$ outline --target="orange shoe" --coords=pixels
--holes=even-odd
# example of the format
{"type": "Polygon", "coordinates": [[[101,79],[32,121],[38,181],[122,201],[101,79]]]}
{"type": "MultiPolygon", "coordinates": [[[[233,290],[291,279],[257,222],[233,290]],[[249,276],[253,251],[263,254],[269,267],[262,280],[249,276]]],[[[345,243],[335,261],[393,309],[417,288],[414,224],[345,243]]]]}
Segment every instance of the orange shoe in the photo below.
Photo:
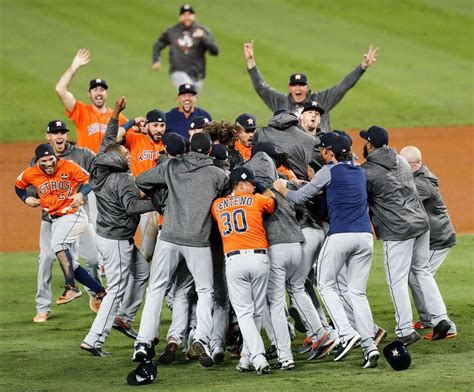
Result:
{"type": "Polygon", "coordinates": [[[43,323],[47,321],[49,316],[49,312],[40,311],[39,310],[34,318],[33,317],[33,322],[38,323],[43,323]]]}
{"type": "Polygon", "coordinates": [[[421,321],[418,321],[414,323],[414,326],[413,324],[415,330],[420,330],[428,329],[432,328],[426,325],[421,321]]]}
{"type": "MultiPolygon", "coordinates": [[[[459,335],[456,333],[448,333],[445,339],[452,339],[457,337],[459,335]]],[[[424,336],[425,341],[426,340],[430,340],[431,342],[433,335],[433,333],[429,333],[424,336]]]]}
{"type": "Polygon", "coordinates": [[[92,311],[97,314],[99,310],[103,299],[106,295],[106,292],[104,291],[99,293],[98,293],[94,296],[90,297],[89,304],[92,311]]]}
{"type": "Polygon", "coordinates": [[[64,292],[55,303],[59,305],[68,303],[81,296],[82,294],[79,288],[74,286],[66,285],[64,286],[65,290],[64,292]]]}

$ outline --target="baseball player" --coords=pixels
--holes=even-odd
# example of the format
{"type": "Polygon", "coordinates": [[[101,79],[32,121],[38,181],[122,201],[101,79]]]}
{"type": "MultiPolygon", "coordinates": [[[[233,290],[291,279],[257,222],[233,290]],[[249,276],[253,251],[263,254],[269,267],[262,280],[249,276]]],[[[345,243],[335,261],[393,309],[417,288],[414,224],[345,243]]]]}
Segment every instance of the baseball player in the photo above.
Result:
{"type": "Polygon", "coordinates": [[[57,299],[56,304],[65,304],[81,296],[81,292],[75,283],[75,279],[92,290],[96,295],[105,296],[104,288],[84,269],[78,264],[77,243],[80,235],[86,231],[88,223],[87,215],[82,206],[84,199],[91,189],[88,183],[89,174],[77,164],[71,161],[56,157],[53,147],[49,144],[41,144],[35,149],[36,165],[25,170],[17,177],[15,184],[15,190],[18,196],[24,203],[33,208],[40,206],[48,213],[52,223],[51,246],[59,261],[65,277],[64,293],[57,299]],[[33,185],[39,198],[28,196],[26,188],[33,185]]]}
{"type": "Polygon", "coordinates": [[[318,92],[311,92],[306,74],[297,73],[290,76],[288,90],[288,95],[279,92],[267,84],[262,75],[257,67],[254,55],[253,41],[244,44],[244,54],[246,61],[248,72],[255,90],[267,107],[274,112],[281,109],[287,109],[294,112],[298,117],[304,103],[308,101],[314,101],[324,108],[325,112],[321,118],[321,129],[324,133],[330,131],[329,113],[342,99],[345,95],[358,81],[365,72],[376,60],[378,49],[370,44],[367,54],[365,54],[361,63],[338,84],[325,90],[318,92]]]}
{"type": "Polygon", "coordinates": [[[169,72],[171,81],[175,87],[185,84],[195,84],[199,92],[202,88],[203,83],[206,73],[206,64],[205,53],[208,52],[213,56],[217,56],[219,52],[218,46],[210,32],[207,28],[197,23],[195,19],[195,12],[193,7],[189,5],[182,5],[179,11],[179,23],[165,30],[158,39],[153,47],[152,59],[153,63],[152,70],[161,70],[161,65],[160,58],[161,52],[166,46],[170,46],[169,60],[170,64],[169,72]]]}
{"type": "Polygon", "coordinates": [[[256,130],[256,119],[254,115],[247,113],[243,113],[237,117],[235,123],[238,129],[237,137],[232,147],[229,151],[229,158],[231,171],[235,167],[240,166],[251,158],[253,136],[256,130]]]}
{"type": "Polygon", "coordinates": [[[196,116],[191,123],[190,123],[188,132],[189,136],[189,140],[191,140],[192,136],[196,133],[203,132],[204,127],[211,121],[206,117],[202,116],[196,116]]]}
{"type": "Polygon", "coordinates": [[[244,343],[240,361],[237,367],[238,371],[249,371],[249,366],[253,365],[258,374],[270,374],[270,367],[265,357],[265,350],[260,333],[262,314],[265,302],[269,272],[269,260],[267,254],[268,243],[263,225],[263,214],[272,214],[275,208],[274,193],[267,189],[263,194],[254,194],[255,188],[255,176],[253,172],[243,166],[232,170],[229,177],[232,184],[232,193],[228,196],[215,200],[212,206],[212,217],[217,221],[222,239],[226,260],[226,277],[230,300],[237,317],[244,343]]]}
{"type": "Polygon", "coordinates": [[[320,294],[333,321],[340,339],[340,345],[335,354],[334,361],[339,361],[346,357],[354,346],[360,342],[364,353],[363,369],[375,367],[380,356],[374,341],[374,325],[370,308],[365,292],[370,270],[373,250],[373,242],[370,221],[367,211],[367,196],[365,172],[358,166],[353,163],[349,139],[333,132],[321,136],[321,157],[326,164],[308,184],[296,191],[288,191],[284,180],[277,180],[274,184],[275,189],[284,195],[288,200],[297,204],[302,204],[318,194],[322,189],[326,188],[330,222],[328,234],[318,259],[317,284],[320,294]],[[336,287],[337,276],[345,264],[347,268],[347,283],[354,312],[357,331],[352,328],[346,315],[336,287]]]}
{"type": "MultiPolygon", "coordinates": [[[[179,262],[184,260],[194,280],[198,297],[196,312],[197,325],[192,346],[199,356],[199,360],[202,366],[209,367],[214,365],[208,345],[212,330],[213,285],[211,252],[209,246],[209,239],[211,227],[210,206],[215,197],[223,193],[227,180],[225,173],[220,169],[213,166],[212,160],[208,155],[211,149],[211,139],[207,133],[196,133],[191,140],[191,152],[177,157],[144,173],[137,178],[137,186],[158,185],[166,185],[168,189],[168,197],[164,216],[163,227],[152,259],[150,282],[147,292],[145,305],[133,356],[134,361],[141,362],[151,355],[151,344],[160,326],[160,318],[163,300],[170,280],[177,269],[179,262]]],[[[177,274],[175,279],[178,290],[187,283],[187,275],[177,274]]]]}
{"type": "Polygon", "coordinates": [[[117,102],[111,116],[109,124],[91,175],[91,184],[96,194],[99,212],[97,222],[97,246],[104,259],[104,266],[107,282],[107,294],[95,319],[88,334],[80,346],[80,348],[96,356],[103,356],[110,355],[102,347],[113,325],[117,310],[126,290],[134,252],[133,238],[139,221],[139,215],[154,209],[151,201],[139,200],[140,193],[134,182],[133,176],[129,173],[131,157],[127,149],[116,142],[118,127],[119,114],[125,108],[126,102],[122,96],[117,102]]]}
{"type": "Polygon", "coordinates": [[[404,158],[398,156],[395,150],[388,146],[389,139],[388,132],[379,126],[372,126],[367,130],[360,131],[360,136],[365,140],[364,155],[367,160],[361,167],[366,171],[369,206],[372,223],[377,237],[383,241],[385,272],[395,310],[397,339],[406,345],[414,343],[421,338],[414,329],[412,312],[408,290],[408,280],[410,271],[418,282],[434,328],[433,340],[444,339],[451,327],[444,302],[429,267],[429,226],[428,219],[418,194],[410,166],[404,158]]]}
{"type": "MultiPolygon", "coordinates": [[[[112,109],[107,108],[106,104],[108,96],[108,83],[103,79],[92,79],[89,84],[89,97],[91,104],[87,105],[83,102],[76,99],[72,93],[67,89],[78,69],[88,64],[90,60],[90,53],[88,49],[80,49],[75,56],[70,66],[61,77],[57,83],[55,89],[58,96],[65,108],[67,116],[73,121],[77,129],[77,142],[79,146],[88,148],[92,151],[96,153],[98,152],[110,118],[112,113],[112,109]]],[[[128,120],[122,115],[119,120],[121,124],[128,120]]]]}
{"type": "MultiPolygon", "coordinates": [[[[439,179],[423,164],[421,151],[416,146],[406,146],[400,151],[400,155],[406,159],[410,165],[415,181],[418,193],[428,216],[430,229],[430,249],[429,264],[431,273],[434,276],[448,255],[450,250],[456,243],[456,235],[447,210],[439,190],[439,179]]],[[[415,329],[423,329],[433,327],[422,293],[420,286],[413,273],[409,274],[409,284],[415,305],[420,316],[420,320],[414,324],[415,329]]],[[[450,321],[451,327],[447,334],[446,338],[453,338],[457,336],[457,331],[456,326],[453,321],[450,321]]],[[[424,338],[428,340],[432,339],[432,334],[426,334],[424,338]]]]}

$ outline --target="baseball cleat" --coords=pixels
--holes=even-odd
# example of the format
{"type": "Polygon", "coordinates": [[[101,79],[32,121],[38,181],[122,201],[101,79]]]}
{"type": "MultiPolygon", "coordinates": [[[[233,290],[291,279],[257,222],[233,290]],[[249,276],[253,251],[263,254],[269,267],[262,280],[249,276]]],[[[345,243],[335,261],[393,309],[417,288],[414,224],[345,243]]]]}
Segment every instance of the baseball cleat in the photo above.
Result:
{"type": "Polygon", "coordinates": [[[345,358],[359,341],[361,340],[361,336],[357,334],[351,338],[344,342],[340,343],[340,348],[336,351],[334,361],[339,361],[345,358]]]}
{"type": "Polygon", "coordinates": [[[98,293],[94,296],[90,297],[89,304],[92,311],[97,314],[99,310],[103,299],[106,295],[106,292],[104,291],[99,293],[98,293]]]}
{"type": "Polygon", "coordinates": [[[237,370],[244,373],[247,373],[251,371],[250,367],[250,363],[247,359],[241,358],[237,366],[236,367],[237,370]]]}
{"type": "Polygon", "coordinates": [[[131,323],[128,323],[124,321],[120,318],[116,316],[112,328],[120,332],[126,336],[130,338],[135,340],[136,339],[138,334],[136,330],[132,327],[131,323]]]}
{"type": "MultiPolygon", "coordinates": [[[[452,339],[458,337],[457,332],[453,332],[455,333],[448,333],[445,339],[452,339]]],[[[433,333],[429,333],[424,336],[425,341],[426,340],[433,340],[433,333]]]]}
{"type": "Polygon", "coordinates": [[[410,345],[416,342],[420,339],[420,335],[415,331],[409,335],[402,337],[397,337],[397,340],[402,343],[406,346],[410,345]]]}
{"type": "Polygon", "coordinates": [[[212,356],[213,360],[216,365],[222,364],[224,362],[224,358],[225,356],[224,351],[221,346],[216,346],[212,351],[212,356]]]}
{"type": "Polygon", "coordinates": [[[415,330],[420,330],[429,329],[431,328],[427,325],[425,325],[422,321],[419,321],[415,322],[413,326],[415,330]]]}
{"type": "Polygon", "coordinates": [[[388,332],[382,328],[379,327],[374,337],[374,340],[375,344],[377,347],[384,341],[388,334],[388,332]]]}
{"type": "Polygon", "coordinates": [[[258,369],[256,369],[256,373],[259,375],[264,375],[271,374],[271,369],[269,363],[265,361],[260,365],[258,369]]]}
{"type": "Polygon", "coordinates": [[[280,361],[276,363],[273,367],[273,369],[286,370],[291,370],[295,368],[295,364],[294,360],[291,359],[286,361],[280,362],[280,361]]]}
{"type": "Polygon", "coordinates": [[[199,340],[195,340],[192,344],[192,346],[194,350],[199,357],[198,359],[202,367],[207,367],[205,368],[214,366],[214,362],[212,357],[209,351],[208,345],[199,340]]]}
{"type": "Polygon", "coordinates": [[[74,286],[66,285],[64,286],[65,290],[61,296],[60,296],[56,302],[56,304],[60,305],[68,303],[81,296],[82,294],[79,288],[74,286]]]}
{"type": "Polygon", "coordinates": [[[176,353],[178,349],[178,344],[174,339],[170,339],[164,350],[161,354],[159,358],[159,362],[163,364],[169,364],[173,362],[174,361],[176,357],[176,353]]]}
{"type": "Polygon", "coordinates": [[[144,362],[148,357],[148,346],[144,343],[135,342],[134,351],[132,358],[132,362],[144,362]]]}
{"type": "Polygon", "coordinates": [[[368,354],[364,356],[364,362],[362,366],[364,368],[373,368],[377,367],[377,362],[380,357],[380,353],[376,350],[373,350],[368,353],[368,354]]]}
{"type": "Polygon", "coordinates": [[[326,332],[319,341],[313,343],[310,354],[307,359],[308,360],[319,359],[325,356],[330,354],[340,342],[340,338],[334,339],[328,334],[326,332]]]}
{"type": "Polygon", "coordinates": [[[294,306],[290,306],[288,309],[288,312],[289,314],[293,319],[295,323],[294,325],[295,325],[296,330],[302,333],[306,333],[307,331],[305,326],[301,319],[301,318],[298,311],[294,306]]]}
{"type": "Polygon", "coordinates": [[[430,340],[440,340],[446,338],[451,327],[450,323],[446,320],[442,320],[433,328],[432,339],[430,340]]]}
{"type": "Polygon", "coordinates": [[[102,357],[109,356],[112,354],[109,352],[107,352],[102,349],[102,347],[97,347],[91,346],[86,343],[83,342],[80,346],[80,348],[92,354],[92,355],[102,357]]]}
{"type": "Polygon", "coordinates": [[[304,341],[301,347],[297,349],[298,354],[304,354],[311,350],[311,347],[313,343],[311,336],[307,336],[304,341]]]}
{"type": "Polygon", "coordinates": [[[45,312],[39,311],[33,319],[33,322],[38,323],[43,323],[47,321],[49,317],[49,312],[45,312]]]}
{"type": "Polygon", "coordinates": [[[269,360],[275,359],[278,357],[277,350],[276,346],[272,344],[267,348],[265,355],[266,359],[269,360]]]}

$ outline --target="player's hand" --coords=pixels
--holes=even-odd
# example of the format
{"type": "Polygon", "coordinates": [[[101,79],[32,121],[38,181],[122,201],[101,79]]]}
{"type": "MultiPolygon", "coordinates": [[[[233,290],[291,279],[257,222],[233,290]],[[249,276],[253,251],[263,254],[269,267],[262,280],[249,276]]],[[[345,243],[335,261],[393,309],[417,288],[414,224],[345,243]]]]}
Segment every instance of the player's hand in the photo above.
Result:
{"type": "Polygon", "coordinates": [[[368,68],[371,65],[376,62],[376,58],[378,53],[378,47],[375,47],[371,44],[369,47],[368,52],[363,56],[363,60],[361,64],[361,65],[364,70],[368,68]]]}
{"type": "Polygon", "coordinates": [[[31,196],[29,197],[27,197],[24,202],[29,206],[33,208],[38,207],[40,204],[40,200],[31,196]]]}
{"type": "Polygon", "coordinates": [[[273,184],[273,188],[277,191],[283,195],[285,195],[287,190],[287,181],[283,179],[277,179],[273,184]]]}
{"type": "Polygon", "coordinates": [[[193,32],[192,37],[195,38],[201,38],[204,36],[204,32],[203,29],[199,28],[195,28],[197,29],[193,32]]]}
{"type": "Polygon", "coordinates": [[[307,171],[307,175],[309,180],[311,181],[315,174],[314,169],[310,166],[308,164],[307,171]]]}
{"type": "Polygon", "coordinates": [[[75,71],[81,67],[89,63],[90,59],[90,51],[87,49],[79,49],[79,50],[76,54],[72,62],[71,66],[74,70],[75,71]]]}
{"type": "Polygon", "coordinates": [[[144,125],[147,121],[145,117],[143,116],[139,116],[134,119],[135,123],[135,125],[139,125],[140,126],[144,125]]]}
{"type": "Polygon", "coordinates": [[[251,42],[244,43],[244,54],[247,61],[252,60],[254,60],[254,49],[253,51],[254,40],[249,41],[251,42]]]}
{"type": "Polygon", "coordinates": [[[156,62],[152,64],[152,70],[159,70],[161,69],[161,65],[160,61],[156,61],[156,62]]]}
{"type": "Polygon", "coordinates": [[[68,206],[72,208],[78,207],[84,204],[84,196],[83,194],[79,192],[80,193],[75,193],[67,198],[72,200],[72,203],[68,206]]]}

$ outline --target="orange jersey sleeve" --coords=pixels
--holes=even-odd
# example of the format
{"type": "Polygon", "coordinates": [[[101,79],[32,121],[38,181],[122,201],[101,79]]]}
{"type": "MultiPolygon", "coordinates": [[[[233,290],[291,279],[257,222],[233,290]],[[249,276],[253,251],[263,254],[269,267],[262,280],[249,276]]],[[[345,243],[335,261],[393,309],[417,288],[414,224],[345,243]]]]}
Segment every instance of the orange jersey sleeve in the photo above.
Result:
{"type": "Polygon", "coordinates": [[[161,151],[164,151],[164,146],[161,141],[157,143],[151,140],[149,136],[144,134],[139,133],[127,132],[125,147],[130,151],[131,157],[131,168],[132,174],[136,177],[145,171],[150,169],[155,166],[161,151]]]}
{"type": "Polygon", "coordinates": [[[290,169],[282,165],[280,166],[279,166],[277,170],[288,178],[290,181],[293,180],[297,179],[297,178],[293,171],[290,169]]]}
{"type": "Polygon", "coordinates": [[[236,250],[253,249],[266,249],[268,246],[265,230],[263,226],[263,213],[272,213],[275,207],[274,199],[258,194],[238,194],[220,198],[214,201],[211,211],[214,218],[217,222],[222,239],[225,253],[236,250]]]}
{"type": "MultiPolygon", "coordinates": [[[[91,105],[87,105],[83,102],[76,99],[76,103],[72,111],[66,110],[66,114],[75,124],[77,131],[77,143],[79,146],[88,148],[96,153],[99,151],[101,143],[105,133],[112,113],[112,109],[108,108],[106,112],[102,114],[95,110],[91,105]]],[[[119,124],[123,124],[128,120],[120,113],[119,120],[119,124]]]]}
{"type": "Polygon", "coordinates": [[[69,206],[73,200],[67,198],[77,192],[78,185],[88,182],[89,174],[77,164],[73,162],[59,158],[55,171],[50,175],[45,173],[36,165],[27,169],[16,179],[15,186],[25,190],[30,184],[34,186],[38,194],[42,208],[47,209],[50,215],[59,216],[70,214],[75,212],[78,208],[70,208],[69,206]]]}

